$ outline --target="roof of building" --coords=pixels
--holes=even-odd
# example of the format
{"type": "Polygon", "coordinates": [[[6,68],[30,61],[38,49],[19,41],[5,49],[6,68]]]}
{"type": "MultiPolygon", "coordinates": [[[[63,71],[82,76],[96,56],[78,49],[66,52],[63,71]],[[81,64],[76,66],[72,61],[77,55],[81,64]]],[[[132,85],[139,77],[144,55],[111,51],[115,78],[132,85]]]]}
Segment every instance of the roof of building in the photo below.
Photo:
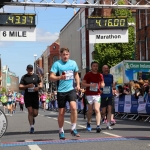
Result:
{"type": "Polygon", "coordinates": [[[54,43],[60,44],[60,42],[59,37],[54,43]]]}

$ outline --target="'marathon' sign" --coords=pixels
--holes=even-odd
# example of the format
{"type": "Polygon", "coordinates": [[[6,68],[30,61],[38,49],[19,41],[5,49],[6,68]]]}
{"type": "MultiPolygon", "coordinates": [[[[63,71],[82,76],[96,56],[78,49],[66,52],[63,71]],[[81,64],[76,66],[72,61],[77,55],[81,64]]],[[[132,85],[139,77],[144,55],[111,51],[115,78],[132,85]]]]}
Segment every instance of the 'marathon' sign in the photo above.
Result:
{"type": "Polygon", "coordinates": [[[117,30],[113,29],[115,30],[89,30],[89,40],[91,44],[94,43],[128,43],[128,29],[115,29],[117,30]]]}
{"type": "Polygon", "coordinates": [[[142,63],[138,62],[125,62],[125,68],[128,69],[150,69],[150,63],[148,63],[140,62],[142,63]]]}

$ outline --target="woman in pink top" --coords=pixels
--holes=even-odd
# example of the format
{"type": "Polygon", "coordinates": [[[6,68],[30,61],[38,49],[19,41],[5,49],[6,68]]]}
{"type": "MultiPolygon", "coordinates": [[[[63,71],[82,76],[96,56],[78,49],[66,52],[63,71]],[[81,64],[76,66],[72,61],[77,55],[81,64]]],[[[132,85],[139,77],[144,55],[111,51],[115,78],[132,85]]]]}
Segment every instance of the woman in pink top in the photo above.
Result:
{"type": "Polygon", "coordinates": [[[42,104],[42,106],[45,112],[46,109],[46,98],[47,96],[45,91],[44,93],[42,93],[41,98],[42,104]]]}
{"type": "Polygon", "coordinates": [[[23,111],[24,107],[24,96],[22,95],[20,95],[19,102],[20,107],[20,111],[23,111]]]}

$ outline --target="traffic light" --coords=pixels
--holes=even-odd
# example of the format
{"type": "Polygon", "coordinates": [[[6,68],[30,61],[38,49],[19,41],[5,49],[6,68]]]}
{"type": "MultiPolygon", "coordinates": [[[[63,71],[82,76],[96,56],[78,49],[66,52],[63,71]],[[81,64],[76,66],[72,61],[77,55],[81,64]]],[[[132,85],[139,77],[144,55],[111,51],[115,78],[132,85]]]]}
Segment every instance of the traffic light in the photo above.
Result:
{"type": "Polygon", "coordinates": [[[4,6],[4,2],[11,2],[13,0],[0,0],[0,8],[2,8],[4,6]]]}

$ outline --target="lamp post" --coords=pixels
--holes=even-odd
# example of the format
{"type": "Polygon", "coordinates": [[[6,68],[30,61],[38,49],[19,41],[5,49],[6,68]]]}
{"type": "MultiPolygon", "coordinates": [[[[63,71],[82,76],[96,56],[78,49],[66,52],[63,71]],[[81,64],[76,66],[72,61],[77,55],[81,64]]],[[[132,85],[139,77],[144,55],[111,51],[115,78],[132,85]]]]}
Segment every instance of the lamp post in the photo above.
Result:
{"type": "MultiPolygon", "coordinates": [[[[128,26],[132,26],[134,29],[134,36],[135,34],[134,39],[135,37],[134,41],[135,45],[134,52],[134,58],[135,60],[136,48],[136,25],[133,21],[132,23],[128,23],[128,26]]],[[[141,49],[140,51],[140,62],[141,60],[141,49]]]]}
{"type": "Polygon", "coordinates": [[[36,74],[36,60],[37,54],[34,54],[35,61],[34,66],[34,71],[36,74]]]}
{"type": "Polygon", "coordinates": [[[48,77],[49,73],[46,73],[46,89],[48,92],[49,86],[48,77]]]}

